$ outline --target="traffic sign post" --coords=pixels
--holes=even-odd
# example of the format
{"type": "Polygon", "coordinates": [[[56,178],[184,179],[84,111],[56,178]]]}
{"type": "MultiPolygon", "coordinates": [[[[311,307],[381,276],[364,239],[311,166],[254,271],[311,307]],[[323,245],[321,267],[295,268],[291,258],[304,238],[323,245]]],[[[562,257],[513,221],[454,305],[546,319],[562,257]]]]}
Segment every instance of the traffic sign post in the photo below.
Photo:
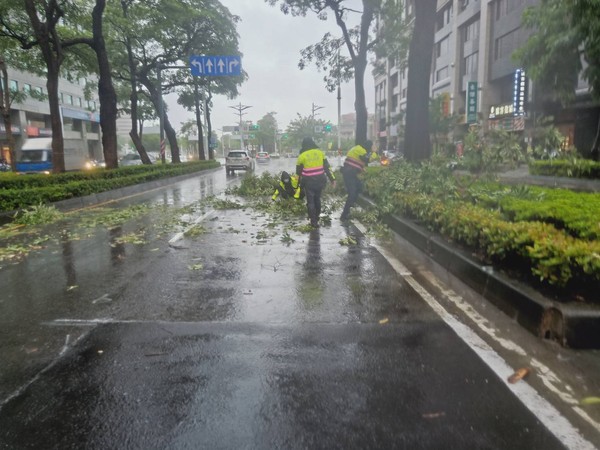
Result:
{"type": "Polygon", "coordinates": [[[191,74],[194,76],[237,76],[241,75],[241,57],[237,55],[221,56],[192,55],[190,58],[190,64],[191,74]]]}

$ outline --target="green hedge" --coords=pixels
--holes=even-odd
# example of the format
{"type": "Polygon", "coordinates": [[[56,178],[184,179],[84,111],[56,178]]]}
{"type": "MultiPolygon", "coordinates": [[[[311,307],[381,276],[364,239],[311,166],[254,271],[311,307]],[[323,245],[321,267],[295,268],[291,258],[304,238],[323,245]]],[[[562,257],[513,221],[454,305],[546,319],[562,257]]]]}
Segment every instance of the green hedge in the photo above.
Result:
{"type": "Polygon", "coordinates": [[[432,169],[431,164],[420,168],[403,165],[391,168],[367,170],[365,186],[366,192],[384,213],[397,213],[417,220],[430,229],[473,250],[485,259],[500,264],[512,264],[517,260],[522,267],[530,267],[531,273],[543,283],[563,287],[575,282],[583,282],[590,286],[600,282],[600,242],[597,238],[600,218],[600,194],[580,194],[535,187],[536,201],[523,202],[517,197],[511,197],[509,188],[494,200],[481,201],[481,182],[475,182],[469,185],[441,169],[432,169]],[[562,211],[568,198],[575,203],[570,211],[562,211]],[[595,220],[595,227],[584,234],[585,228],[595,220]],[[558,221],[565,229],[556,226],[558,221]],[[478,195],[471,192],[480,190],[478,195]],[[504,210],[498,207],[502,203],[504,210]]]}
{"type": "Polygon", "coordinates": [[[567,177],[595,179],[600,179],[600,162],[583,159],[576,159],[574,160],[537,160],[529,163],[529,174],[536,175],[567,177]]]}
{"type": "Polygon", "coordinates": [[[125,167],[114,170],[99,170],[67,173],[54,175],[24,175],[4,174],[0,178],[0,211],[11,211],[24,208],[42,203],[48,203],[97,193],[159,179],[181,175],[219,167],[219,161],[201,161],[179,164],[170,164],[166,165],[158,164],[150,166],[145,165],[125,167]]]}

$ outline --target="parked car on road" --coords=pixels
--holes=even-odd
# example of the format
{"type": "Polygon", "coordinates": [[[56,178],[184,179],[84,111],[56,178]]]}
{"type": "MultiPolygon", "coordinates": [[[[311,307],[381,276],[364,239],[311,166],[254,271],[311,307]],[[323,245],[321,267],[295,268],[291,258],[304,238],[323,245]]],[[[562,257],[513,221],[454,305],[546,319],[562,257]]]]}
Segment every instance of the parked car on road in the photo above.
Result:
{"type": "MultiPolygon", "coordinates": [[[[129,153],[125,155],[119,160],[119,165],[120,167],[136,165],[141,165],[142,161],[140,155],[137,153],[129,153]]],[[[153,165],[156,161],[156,160],[151,154],[147,154],[153,165]]]]}
{"type": "Polygon", "coordinates": [[[256,162],[259,163],[269,163],[270,161],[270,157],[269,153],[265,152],[258,152],[256,156],[256,162]]]}
{"type": "Polygon", "coordinates": [[[254,171],[255,167],[254,159],[250,156],[249,152],[242,150],[234,150],[229,152],[225,160],[225,166],[227,174],[233,174],[235,170],[254,171]]]}

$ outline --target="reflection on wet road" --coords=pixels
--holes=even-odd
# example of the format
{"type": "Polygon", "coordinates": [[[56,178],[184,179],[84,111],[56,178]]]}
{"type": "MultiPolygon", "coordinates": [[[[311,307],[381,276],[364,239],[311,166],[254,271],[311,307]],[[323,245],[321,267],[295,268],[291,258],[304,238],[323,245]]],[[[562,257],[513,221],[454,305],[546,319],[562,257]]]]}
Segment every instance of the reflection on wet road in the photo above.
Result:
{"type": "MultiPolygon", "coordinates": [[[[208,198],[239,182],[243,175],[226,176],[222,169],[96,209],[82,211],[39,233],[50,236],[39,249],[0,270],[2,339],[0,378],[0,448],[433,448],[443,444],[460,448],[564,448],[561,444],[456,335],[354,227],[342,227],[334,211],[333,224],[310,232],[297,231],[304,217],[275,220],[259,208],[213,209],[208,198]]],[[[265,170],[293,170],[291,159],[256,167],[258,175],[265,170]]]]}

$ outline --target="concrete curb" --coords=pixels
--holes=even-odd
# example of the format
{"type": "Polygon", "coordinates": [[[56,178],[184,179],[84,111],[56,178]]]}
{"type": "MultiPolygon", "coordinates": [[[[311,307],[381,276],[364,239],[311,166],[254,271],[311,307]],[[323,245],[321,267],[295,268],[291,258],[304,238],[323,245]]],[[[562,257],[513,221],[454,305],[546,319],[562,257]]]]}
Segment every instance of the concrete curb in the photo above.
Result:
{"type": "MultiPolygon", "coordinates": [[[[446,269],[532,333],[541,338],[557,340],[563,346],[581,349],[600,349],[600,305],[561,303],[548,299],[532,288],[508,277],[488,266],[484,266],[461,250],[451,246],[438,235],[404,218],[392,214],[384,216],[384,223],[394,231],[446,269]]],[[[362,195],[358,202],[363,206],[376,207],[375,203],[362,195]]]]}

